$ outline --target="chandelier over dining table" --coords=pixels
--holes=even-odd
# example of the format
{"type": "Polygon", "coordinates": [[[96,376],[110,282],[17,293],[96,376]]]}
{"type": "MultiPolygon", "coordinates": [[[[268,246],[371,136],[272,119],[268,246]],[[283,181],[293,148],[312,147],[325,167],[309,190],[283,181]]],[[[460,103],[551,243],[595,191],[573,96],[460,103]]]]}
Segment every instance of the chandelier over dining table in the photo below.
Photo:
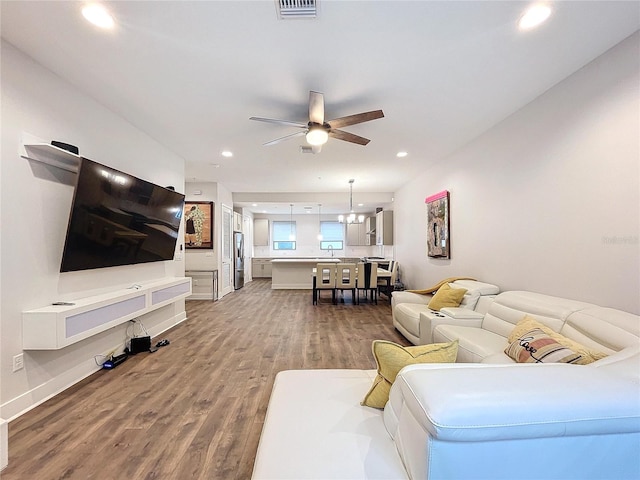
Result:
{"type": "Polygon", "coordinates": [[[349,182],[350,193],[349,200],[349,208],[350,214],[346,216],[344,215],[339,215],[337,220],[341,223],[345,223],[349,224],[356,223],[363,223],[365,218],[363,214],[356,216],[356,215],[353,209],[353,187],[354,179],[350,179],[349,182]]]}

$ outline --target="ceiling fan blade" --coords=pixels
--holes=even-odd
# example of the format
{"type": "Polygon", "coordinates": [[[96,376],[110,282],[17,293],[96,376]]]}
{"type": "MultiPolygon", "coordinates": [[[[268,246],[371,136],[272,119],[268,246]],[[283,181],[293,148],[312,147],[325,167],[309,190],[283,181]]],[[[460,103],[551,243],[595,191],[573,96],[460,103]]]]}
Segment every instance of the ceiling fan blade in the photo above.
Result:
{"type": "Polygon", "coordinates": [[[307,133],[304,131],[300,131],[302,132],[297,132],[271,141],[263,144],[264,146],[268,146],[273,145],[292,138],[300,136],[303,136],[307,133]]]}
{"type": "Polygon", "coordinates": [[[370,141],[369,139],[340,130],[333,129],[329,131],[329,136],[341,140],[362,145],[367,145],[370,141]]]}
{"type": "Polygon", "coordinates": [[[310,91],[309,94],[309,121],[312,123],[316,123],[322,125],[324,122],[324,99],[323,94],[318,92],[310,91]]]}
{"type": "Polygon", "coordinates": [[[374,111],[366,112],[347,116],[334,119],[328,122],[332,129],[335,128],[339,128],[369,121],[385,117],[382,110],[376,110],[374,111]]]}
{"type": "Polygon", "coordinates": [[[260,121],[264,122],[277,124],[290,126],[302,128],[307,128],[308,125],[303,123],[290,121],[273,119],[257,117],[250,117],[250,120],[260,121]]]}

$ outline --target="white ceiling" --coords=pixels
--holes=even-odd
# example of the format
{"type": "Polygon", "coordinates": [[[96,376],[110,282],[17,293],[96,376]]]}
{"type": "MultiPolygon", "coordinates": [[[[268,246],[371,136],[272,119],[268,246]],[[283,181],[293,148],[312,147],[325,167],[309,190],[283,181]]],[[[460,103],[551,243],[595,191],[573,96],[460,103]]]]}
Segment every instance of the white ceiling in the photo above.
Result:
{"type": "Polygon", "coordinates": [[[185,159],[187,182],[221,182],[243,204],[265,200],[255,211],[278,205],[278,211],[289,213],[289,201],[302,211],[302,206],[323,203],[323,211],[345,210],[348,202],[348,180],[354,178],[354,203],[367,199],[366,210],[391,199],[392,192],[508,116],[640,28],[640,1],[550,1],[554,11],[549,21],[535,31],[519,32],[516,23],[529,1],[319,1],[317,19],[279,20],[274,1],[106,1],[118,24],[112,32],[100,31],[86,22],[80,12],[82,1],[1,1],[2,37],[185,159]],[[382,108],[385,118],[343,129],[372,140],[364,147],[331,138],[319,155],[303,154],[299,149],[305,140],[295,139],[265,148],[262,143],[297,131],[293,128],[248,120],[252,116],[307,122],[308,90],[324,92],[326,119],[382,108]],[[410,153],[405,159],[395,158],[400,149],[410,153]],[[232,150],[233,158],[221,157],[222,150],[232,150]]]}

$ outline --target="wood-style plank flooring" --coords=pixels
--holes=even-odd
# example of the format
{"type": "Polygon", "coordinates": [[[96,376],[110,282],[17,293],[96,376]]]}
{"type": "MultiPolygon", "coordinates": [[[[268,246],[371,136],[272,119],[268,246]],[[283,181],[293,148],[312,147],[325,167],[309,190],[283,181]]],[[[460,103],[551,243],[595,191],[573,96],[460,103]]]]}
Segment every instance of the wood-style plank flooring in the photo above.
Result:
{"type": "Polygon", "coordinates": [[[376,304],[351,305],[349,292],[344,304],[332,305],[329,292],[325,292],[319,305],[313,307],[310,290],[270,290],[270,280],[258,279],[217,302],[187,301],[187,320],[154,340],[166,338],[172,343],[156,352],[136,355],[112,371],[100,371],[10,423],[9,428],[9,465],[2,473],[2,480],[95,479],[103,480],[120,479],[249,479],[275,374],[288,369],[345,368],[376,368],[371,352],[372,339],[387,339],[405,345],[409,343],[392,327],[390,306],[385,299],[376,304]]]}

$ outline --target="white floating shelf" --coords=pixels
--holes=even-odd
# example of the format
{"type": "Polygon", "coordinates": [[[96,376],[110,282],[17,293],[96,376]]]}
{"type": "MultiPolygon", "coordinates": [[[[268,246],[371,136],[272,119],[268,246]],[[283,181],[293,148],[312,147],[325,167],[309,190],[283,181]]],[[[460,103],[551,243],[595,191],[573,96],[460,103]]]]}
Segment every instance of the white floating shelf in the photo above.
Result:
{"type": "Polygon", "coordinates": [[[73,305],[52,305],[38,309],[22,312],[23,342],[23,350],[57,350],[92,336],[137,317],[189,296],[192,294],[191,279],[187,277],[172,277],[141,285],[137,288],[128,288],[100,295],[83,298],[73,301],[73,305]]]}
{"type": "Polygon", "coordinates": [[[80,165],[81,157],[75,154],[58,147],[45,143],[34,143],[32,144],[23,144],[27,155],[22,155],[23,158],[47,164],[73,173],[77,173],[80,165]]]}

